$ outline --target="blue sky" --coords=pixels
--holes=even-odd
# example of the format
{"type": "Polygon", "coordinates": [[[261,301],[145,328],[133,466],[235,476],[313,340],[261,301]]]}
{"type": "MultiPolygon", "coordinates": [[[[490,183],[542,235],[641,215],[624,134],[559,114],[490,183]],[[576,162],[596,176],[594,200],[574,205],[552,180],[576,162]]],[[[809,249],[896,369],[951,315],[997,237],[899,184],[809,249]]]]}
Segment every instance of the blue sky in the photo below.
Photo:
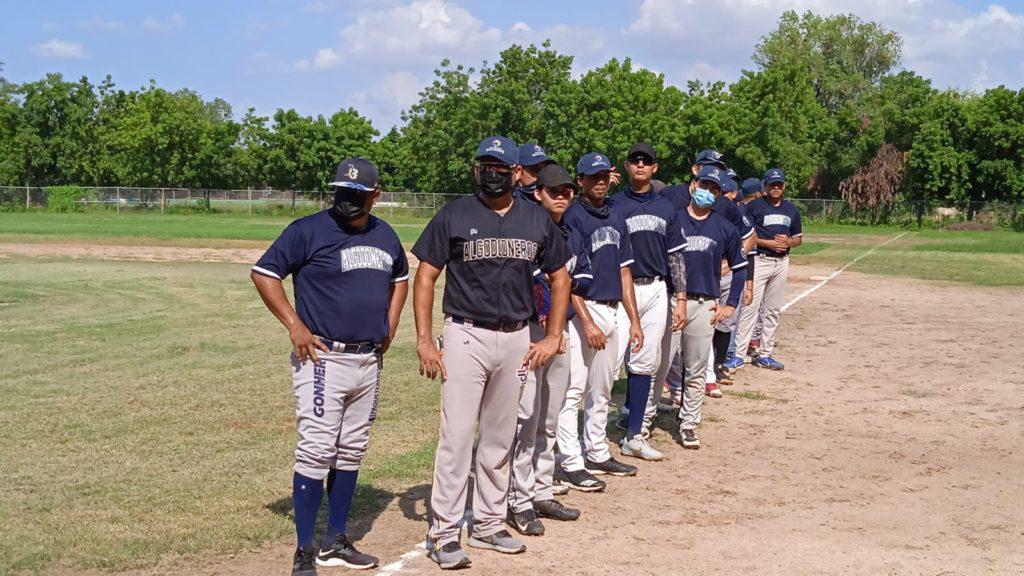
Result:
{"type": "Polygon", "coordinates": [[[7,2],[0,28],[0,61],[4,62],[4,77],[17,82],[41,78],[46,72],[60,72],[72,79],[85,74],[96,83],[109,73],[120,87],[139,88],[152,79],[169,90],[188,86],[208,98],[223,97],[241,114],[250,106],[267,115],[280,106],[307,114],[328,113],[352,105],[371,118],[382,133],[399,119],[400,111],[416,100],[416,93],[432,79],[431,71],[443,57],[475,67],[511,44],[551,39],[558,50],[574,55],[577,73],[614,58],[630,57],[638,64],[664,74],[668,82],[683,86],[688,79],[732,81],[750,62],[750,55],[759,37],[772,29],[784,9],[811,10],[823,14],[850,12],[898,31],[904,38],[904,66],[933,79],[937,86],[979,90],[1001,84],[1020,89],[1024,75],[1024,0],[985,2],[969,0],[639,0],[620,2],[604,0],[573,1],[317,0],[134,2],[115,0],[101,2],[7,2]]]}

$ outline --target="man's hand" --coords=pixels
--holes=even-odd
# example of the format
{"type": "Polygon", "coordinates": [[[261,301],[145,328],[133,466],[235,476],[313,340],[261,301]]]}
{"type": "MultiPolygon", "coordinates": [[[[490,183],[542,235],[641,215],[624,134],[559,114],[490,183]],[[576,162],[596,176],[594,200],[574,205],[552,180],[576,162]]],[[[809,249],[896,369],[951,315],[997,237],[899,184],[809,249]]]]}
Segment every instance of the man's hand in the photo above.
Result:
{"type": "Polygon", "coordinates": [[[584,322],[584,330],[586,339],[588,344],[592,349],[599,350],[603,350],[606,345],[606,337],[602,331],[597,326],[595,322],[584,322]]]}
{"type": "Polygon", "coordinates": [[[779,253],[785,253],[789,248],[789,237],[783,234],[777,234],[773,239],[773,250],[779,253]]]}
{"type": "Polygon", "coordinates": [[[558,354],[565,354],[568,350],[568,342],[564,336],[559,339],[559,343],[558,354]]]}
{"type": "Polygon", "coordinates": [[[621,175],[614,166],[610,172],[609,179],[609,188],[614,188],[619,184],[621,180],[621,175]]]}
{"type": "Polygon", "coordinates": [[[753,287],[746,287],[743,294],[742,301],[743,306],[748,306],[752,303],[753,299],[753,287]]]}
{"type": "Polygon", "coordinates": [[[721,263],[721,276],[725,276],[729,274],[731,270],[728,261],[724,258],[721,263]]]}
{"type": "Polygon", "coordinates": [[[420,362],[420,366],[419,371],[421,376],[425,376],[432,380],[440,373],[443,382],[446,378],[446,372],[443,360],[443,351],[438,350],[433,341],[429,340],[418,340],[417,345],[417,352],[420,362]]]}
{"type": "Polygon", "coordinates": [[[535,370],[546,364],[558,351],[561,338],[559,337],[546,336],[539,341],[530,344],[530,348],[524,358],[523,363],[529,370],[535,370]]]}
{"type": "Polygon", "coordinates": [[[318,338],[314,337],[304,323],[297,321],[288,332],[294,348],[294,354],[300,363],[305,363],[307,359],[311,358],[314,363],[319,361],[316,351],[318,349],[324,352],[331,351],[318,338]]]}
{"type": "Polygon", "coordinates": [[[715,313],[711,321],[711,325],[716,325],[725,319],[731,317],[734,313],[736,309],[732,306],[720,306],[716,303],[712,303],[711,308],[715,313]]]}
{"type": "Polygon", "coordinates": [[[687,313],[686,310],[686,299],[677,300],[677,301],[673,309],[673,319],[671,327],[671,331],[681,331],[685,326],[687,313]]]}
{"type": "Polygon", "coordinates": [[[633,345],[632,350],[631,348],[632,353],[639,353],[644,344],[644,335],[640,326],[639,323],[632,323],[630,329],[630,341],[633,345]]]}

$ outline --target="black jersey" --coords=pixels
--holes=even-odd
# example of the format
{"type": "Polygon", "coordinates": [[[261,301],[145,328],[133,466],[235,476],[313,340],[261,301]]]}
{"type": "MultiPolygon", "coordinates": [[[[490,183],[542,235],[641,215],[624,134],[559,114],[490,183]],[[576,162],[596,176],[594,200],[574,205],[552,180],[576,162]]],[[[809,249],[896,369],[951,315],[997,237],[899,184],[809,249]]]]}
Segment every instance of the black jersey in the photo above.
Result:
{"type": "Polygon", "coordinates": [[[533,275],[536,268],[548,274],[567,266],[570,255],[562,234],[545,210],[533,203],[517,199],[503,216],[487,206],[480,197],[475,195],[457,199],[445,205],[430,221],[411,250],[416,257],[439,268],[447,267],[443,306],[444,313],[484,323],[502,323],[528,320],[534,313],[533,290],[533,275]]]}

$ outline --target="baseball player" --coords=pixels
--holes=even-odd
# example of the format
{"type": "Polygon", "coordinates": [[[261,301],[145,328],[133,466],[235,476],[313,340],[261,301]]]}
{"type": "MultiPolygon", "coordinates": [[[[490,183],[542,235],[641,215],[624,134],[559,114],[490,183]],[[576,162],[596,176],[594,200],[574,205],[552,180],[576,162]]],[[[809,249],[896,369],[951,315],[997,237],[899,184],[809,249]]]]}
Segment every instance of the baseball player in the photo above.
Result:
{"type": "MultiPolygon", "coordinates": [[[[626,163],[629,183],[622,192],[607,199],[614,213],[626,222],[634,260],[630,267],[644,342],[640,351],[628,355],[627,370],[627,404],[631,409],[627,417],[627,433],[621,445],[622,454],[652,461],[662,460],[663,454],[650,446],[643,434],[644,411],[651,393],[652,378],[660,368],[662,343],[671,315],[669,307],[669,253],[681,250],[685,245],[685,238],[679,237],[680,244],[669,246],[668,231],[676,225],[676,211],[669,200],[653,192],[652,179],[658,168],[655,151],[647,143],[636,143],[629,150],[626,163]]],[[[624,310],[620,308],[618,316],[618,328],[621,334],[626,331],[630,321],[624,310]]],[[[618,354],[626,354],[625,339],[617,348],[618,354]]]]}
{"type": "Polygon", "coordinates": [[[408,290],[408,261],[396,232],[384,221],[369,213],[379,195],[377,167],[363,158],[348,158],[337,166],[333,207],[292,222],[253,267],[251,277],[266,306],[287,327],[294,349],[291,359],[298,434],[293,481],[293,494],[298,545],[294,557],[293,576],[315,576],[317,565],[367,569],[377,566],[378,558],[359,552],[346,537],[346,524],[360,466],[367,447],[369,431],[377,413],[382,356],[394,338],[408,290]],[[327,478],[328,523],[319,552],[313,545],[313,534],[327,478]],[[295,307],[288,302],[282,280],[290,274],[293,278],[295,307]]]}
{"type": "Polygon", "coordinates": [[[517,425],[517,406],[529,371],[543,366],[560,349],[571,282],[565,266],[570,257],[561,232],[545,211],[535,203],[517,200],[513,194],[518,157],[515,142],[501,136],[484,139],[478,149],[473,172],[479,193],[449,202],[432,218],[411,251],[420,259],[414,283],[414,304],[420,372],[433,380],[439,372],[443,382],[439,440],[435,461],[431,501],[430,556],[443,570],[468,566],[471,560],[459,544],[460,522],[464,516],[475,432],[479,429],[474,478],[473,522],[468,545],[510,554],[525,552],[525,545],[505,529],[511,451],[517,425]],[[546,321],[546,336],[531,344],[527,321],[534,314],[533,273],[538,268],[550,278],[551,308],[546,321]],[[431,337],[434,288],[442,269],[447,269],[444,296],[444,355],[431,337]]]}
{"type": "MultiPolygon", "coordinates": [[[[732,324],[728,348],[726,355],[726,360],[723,366],[726,373],[731,374],[743,366],[744,360],[737,355],[735,345],[738,329],[739,320],[742,316],[742,311],[744,307],[749,305],[753,298],[753,280],[755,273],[755,261],[756,249],[752,249],[747,253],[748,259],[747,278],[744,289],[744,295],[736,312],[731,319],[732,324]]],[[[747,218],[746,213],[747,205],[757,198],[759,194],[763,194],[763,184],[759,178],[747,178],[741,183],[739,191],[735,200],[742,217],[747,218]]]]}
{"type": "Polygon", "coordinates": [[[515,174],[517,183],[515,193],[517,197],[533,202],[537,202],[534,192],[537,186],[537,179],[540,171],[546,166],[553,163],[541,146],[535,143],[527,143],[521,145],[518,150],[518,156],[520,165],[515,174]]]}
{"type": "Polygon", "coordinates": [[[570,324],[570,345],[571,381],[559,419],[557,439],[560,453],[562,482],[579,491],[602,491],[606,485],[593,475],[633,476],[637,471],[636,467],[619,462],[612,457],[607,443],[606,428],[615,365],[617,338],[626,338],[632,343],[632,353],[639,353],[644,342],[637,313],[630,265],[633,261],[628,229],[624,220],[612,211],[606,201],[612,176],[612,164],[606,155],[591,152],[577,162],[577,179],[582,191],[579,201],[570,206],[563,218],[570,229],[580,233],[586,244],[594,278],[585,298],[573,294],[573,305],[577,313],[570,324]],[[630,322],[629,334],[618,334],[616,312],[620,305],[625,306],[630,322]],[[583,447],[579,442],[577,407],[585,393],[583,447]]]}
{"type": "Polygon", "coordinates": [[[794,205],[783,198],[786,182],[783,170],[773,167],[764,175],[765,196],[748,204],[747,213],[757,232],[757,250],[752,303],[744,312],[740,320],[736,346],[736,350],[746,350],[752,336],[759,309],[764,306],[764,323],[760,349],[754,364],[760,367],[781,371],[785,366],[773,358],[775,332],[778,326],[787,281],[790,250],[802,244],[802,230],[800,214],[794,205]]]}
{"type": "MultiPolygon", "coordinates": [[[[509,524],[523,535],[543,535],[544,527],[540,518],[548,518],[563,521],[577,520],[580,515],[579,510],[568,508],[555,499],[554,473],[556,464],[554,452],[558,419],[564,403],[570,377],[570,358],[566,352],[569,336],[567,330],[563,334],[563,349],[545,366],[529,374],[519,406],[519,419],[513,453],[512,478],[509,499],[509,524]]],[[[575,294],[585,294],[593,278],[588,255],[581,235],[565,226],[562,218],[573,197],[576,187],[565,168],[552,163],[539,172],[535,192],[536,200],[546,210],[563,234],[571,255],[566,267],[572,279],[571,291],[575,294]]],[[[538,269],[534,282],[537,313],[530,321],[531,339],[538,340],[545,335],[544,326],[550,310],[550,287],[538,269]]],[[[569,320],[576,314],[571,305],[568,311],[569,320]]],[[[568,491],[568,487],[561,483],[558,487],[568,491]]]]}
{"type": "Polygon", "coordinates": [[[701,445],[694,432],[701,420],[701,411],[705,390],[705,372],[715,326],[734,313],[745,278],[746,259],[743,254],[739,233],[731,223],[712,210],[724,176],[724,171],[717,167],[708,165],[700,169],[690,205],[681,215],[678,226],[671,231],[671,244],[678,244],[677,235],[687,237],[683,251],[685,266],[685,294],[677,287],[677,300],[685,297],[686,310],[681,337],[681,348],[685,373],[682,404],[679,413],[681,443],[686,448],[697,449],[701,445]],[[724,305],[719,304],[722,262],[724,258],[733,272],[730,288],[730,296],[724,305]]]}

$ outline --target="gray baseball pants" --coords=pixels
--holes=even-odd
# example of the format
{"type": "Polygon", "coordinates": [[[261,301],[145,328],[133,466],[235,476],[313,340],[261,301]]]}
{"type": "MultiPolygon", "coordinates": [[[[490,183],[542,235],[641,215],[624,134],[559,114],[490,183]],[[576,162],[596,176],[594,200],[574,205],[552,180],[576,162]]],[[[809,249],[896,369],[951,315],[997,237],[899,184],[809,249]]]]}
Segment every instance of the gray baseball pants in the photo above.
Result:
{"type": "Polygon", "coordinates": [[[682,405],[679,412],[681,430],[695,430],[701,421],[701,410],[705,393],[705,372],[711,348],[712,337],[715,329],[711,322],[714,316],[713,305],[715,300],[687,300],[687,319],[681,335],[681,347],[685,381],[683,385],[682,405]]]}
{"type": "Polygon", "coordinates": [[[470,468],[473,463],[474,432],[478,438],[474,474],[475,490],[473,498],[473,534],[484,538],[504,529],[512,447],[516,431],[518,404],[528,374],[522,363],[531,343],[527,327],[514,332],[503,332],[455,323],[448,317],[444,324],[444,364],[448,378],[443,382],[439,441],[435,459],[431,503],[432,518],[429,536],[438,547],[459,539],[460,525],[465,513],[470,468]]]}
{"type": "Polygon", "coordinates": [[[295,453],[295,471],[309,478],[324,479],[332,467],[339,470],[358,470],[368,444],[370,428],[376,417],[380,386],[380,356],[374,353],[356,354],[333,352],[318,352],[318,362],[310,360],[300,364],[293,353],[291,357],[293,387],[296,400],[296,416],[299,439],[295,453]]]}
{"type": "MultiPolygon", "coordinates": [[[[555,355],[548,364],[538,370],[530,372],[520,400],[518,421],[513,456],[511,488],[509,494],[509,505],[516,513],[532,508],[532,501],[552,500],[555,466],[555,447],[559,416],[564,404],[570,376],[570,360],[568,352],[555,355]]],[[[530,328],[531,342],[540,341],[546,334],[545,328],[531,321],[530,328]]],[[[569,335],[567,330],[563,335],[568,346],[569,335]]]]}
{"type": "Polygon", "coordinates": [[[775,343],[775,333],[779,324],[782,305],[784,305],[789,263],[789,256],[778,258],[758,254],[756,258],[753,287],[753,299],[751,305],[744,308],[738,327],[736,342],[737,353],[745,353],[753,336],[759,313],[763,307],[763,328],[761,338],[760,355],[771,356],[775,343]]]}

